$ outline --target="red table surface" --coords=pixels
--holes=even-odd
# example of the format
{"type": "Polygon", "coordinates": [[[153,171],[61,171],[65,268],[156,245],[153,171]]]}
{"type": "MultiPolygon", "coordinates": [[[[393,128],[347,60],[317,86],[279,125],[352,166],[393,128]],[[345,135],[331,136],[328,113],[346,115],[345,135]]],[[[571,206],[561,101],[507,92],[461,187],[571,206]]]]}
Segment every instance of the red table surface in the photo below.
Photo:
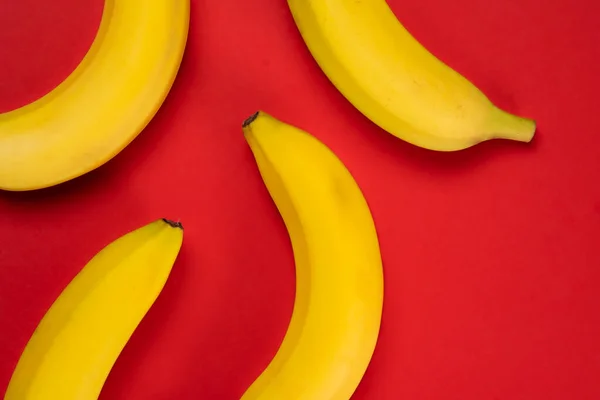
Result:
{"type": "MultiPolygon", "coordinates": [[[[294,263],[286,230],[262,182],[239,124],[258,108],[308,130],[332,148],[351,170],[370,203],[379,234],[385,271],[385,302],[380,338],[370,366],[353,399],[400,400],[571,400],[600,399],[600,298],[600,119],[598,113],[600,42],[596,1],[390,0],[390,5],[405,25],[430,50],[474,82],[502,107],[538,120],[538,135],[530,145],[505,141],[489,142],[462,152],[442,154],[413,147],[380,130],[354,109],[325,78],[305,47],[284,1],[193,0],[189,42],[178,78],[162,109],[140,137],[110,163],[83,177],[51,189],[26,193],[0,193],[0,394],[4,393],[17,359],[43,313],[90,257],[118,236],[160,217],[179,219],[186,225],[184,246],[165,289],[120,356],[100,398],[136,400],[189,399],[237,399],[272,358],[286,330],[294,299],[294,263]]],[[[0,0],[0,110],[5,111],[24,105],[52,89],[73,70],[93,40],[102,10],[102,0],[0,0]]]]}

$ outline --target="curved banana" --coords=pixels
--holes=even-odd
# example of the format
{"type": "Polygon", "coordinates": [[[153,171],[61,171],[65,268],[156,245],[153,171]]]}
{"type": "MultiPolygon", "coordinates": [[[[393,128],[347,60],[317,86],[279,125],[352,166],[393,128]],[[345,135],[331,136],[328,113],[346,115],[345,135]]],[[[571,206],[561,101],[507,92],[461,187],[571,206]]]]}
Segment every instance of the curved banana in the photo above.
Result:
{"type": "Polygon", "coordinates": [[[0,115],[0,189],[16,191],[32,190],[55,185],[82,175],[100,166],[115,156],[132,141],[154,116],[168,93],[178,71],[186,43],[188,31],[190,0],[106,0],[99,30],[89,51],[74,72],[51,92],[29,105],[0,115]]]}
{"type": "Polygon", "coordinates": [[[309,50],[324,73],[337,88],[359,111],[376,124],[393,135],[417,146],[439,151],[452,151],[464,149],[486,140],[500,138],[528,142],[532,139],[536,128],[535,121],[510,114],[494,106],[483,93],[464,77],[439,60],[420,44],[400,23],[384,0],[357,1],[353,0],[287,0],[296,24],[309,50]]]}
{"type": "Polygon", "coordinates": [[[54,302],[41,321],[27,344],[14,371],[5,395],[5,400],[96,400],[114,363],[132,334],[163,288],[182,244],[183,230],[181,224],[165,220],[158,220],[125,235],[114,241],[97,254],[77,275],[54,302]]]}
{"type": "Polygon", "coordinates": [[[338,400],[349,399],[359,383],[370,361],[378,337],[383,303],[383,281],[382,264],[376,231],[369,208],[357,184],[347,169],[332,151],[314,137],[263,112],[259,112],[244,122],[245,137],[255,157],[261,176],[285,223],[291,239],[296,267],[296,296],[291,320],[285,337],[274,359],[245,393],[241,399],[282,400],[338,400]]]}

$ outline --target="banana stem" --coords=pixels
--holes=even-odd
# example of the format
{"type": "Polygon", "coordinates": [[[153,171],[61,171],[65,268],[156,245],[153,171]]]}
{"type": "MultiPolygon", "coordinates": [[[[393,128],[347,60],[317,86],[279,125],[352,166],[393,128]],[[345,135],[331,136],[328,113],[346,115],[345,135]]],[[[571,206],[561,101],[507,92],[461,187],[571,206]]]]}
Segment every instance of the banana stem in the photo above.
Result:
{"type": "Polygon", "coordinates": [[[534,120],[514,115],[504,111],[494,106],[490,118],[490,133],[493,138],[502,139],[508,139],[523,142],[530,142],[534,137],[536,129],[536,123],[534,120]]]}

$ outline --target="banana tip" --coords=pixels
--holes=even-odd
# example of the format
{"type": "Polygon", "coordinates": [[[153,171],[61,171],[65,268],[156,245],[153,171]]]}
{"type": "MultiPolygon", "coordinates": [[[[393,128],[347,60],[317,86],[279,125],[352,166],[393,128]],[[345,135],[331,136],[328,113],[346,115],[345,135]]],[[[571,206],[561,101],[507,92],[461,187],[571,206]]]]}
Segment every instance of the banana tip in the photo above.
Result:
{"type": "Polygon", "coordinates": [[[164,218],[161,219],[167,224],[174,228],[178,228],[182,230],[184,229],[182,223],[178,221],[177,222],[164,218]]]}
{"type": "Polygon", "coordinates": [[[244,128],[248,127],[251,123],[257,119],[259,115],[259,111],[256,112],[244,120],[242,124],[242,128],[244,128]]]}

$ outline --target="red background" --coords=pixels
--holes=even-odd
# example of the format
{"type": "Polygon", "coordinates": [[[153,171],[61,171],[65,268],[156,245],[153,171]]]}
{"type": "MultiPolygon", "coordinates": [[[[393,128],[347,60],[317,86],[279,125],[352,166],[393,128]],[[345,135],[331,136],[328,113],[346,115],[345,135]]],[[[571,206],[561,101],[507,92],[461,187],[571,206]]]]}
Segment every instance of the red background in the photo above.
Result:
{"type": "MultiPolygon", "coordinates": [[[[259,108],[309,131],[329,145],[349,167],[369,200],[378,229],[385,267],[385,304],[380,339],[372,361],[354,399],[527,400],[600,399],[600,342],[600,178],[600,120],[598,116],[600,37],[597,25],[598,5],[593,1],[389,0],[398,17],[431,51],[469,78],[503,108],[537,119],[539,129],[533,144],[493,141],[459,153],[440,154],[413,147],[381,131],[351,107],[322,74],[304,46],[284,1],[193,0],[190,38],[181,71],[164,106],[139,138],[111,162],[86,176],[51,189],[27,193],[0,193],[0,395],[4,391],[21,351],[45,310],[89,258],[116,237],[159,217],[180,218],[186,227],[184,247],[163,293],[119,358],[104,388],[102,399],[237,399],[274,354],[286,330],[293,303],[295,269],[285,228],[263,185],[240,129],[241,120],[259,108]]],[[[0,0],[0,110],[6,111],[28,103],[52,89],[75,68],[92,41],[102,12],[102,0],[0,0]]]]}

